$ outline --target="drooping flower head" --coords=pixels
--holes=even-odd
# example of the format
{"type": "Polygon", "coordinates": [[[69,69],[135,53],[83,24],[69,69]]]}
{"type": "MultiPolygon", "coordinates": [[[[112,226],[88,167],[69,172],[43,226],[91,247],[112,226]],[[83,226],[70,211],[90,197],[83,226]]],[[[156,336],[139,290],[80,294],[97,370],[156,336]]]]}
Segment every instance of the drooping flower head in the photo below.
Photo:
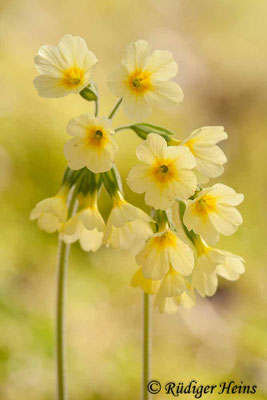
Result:
{"type": "Polygon", "coordinates": [[[61,231],[60,235],[61,239],[68,243],[72,243],[79,240],[81,247],[84,251],[92,251],[94,252],[98,250],[102,244],[103,234],[105,228],[105,224],[103,219],[98,209],[97,200],[97,192],[92,194],[88,193],[85,197],[80,194],[79,199],[80,208],[77,213],[68,220],[64,225],[61,231]]]}
{"type": "Polygon", "coordinates": [[[144,277],[142,270],[142,268],[139,268],[134,274],[131,281],[131,286],[134,288],[140,287],[145,293],[150,294],[155,294],[158,290],[161,281],[159,280],[148,279],[144,277]]]}
{"type": "Polygon", "coordinates": [[[65,156],[71,169],[76,170],[86,167],[91,171],[95,173],[100,173],[110,170],[114,161],[115,155],[118,149],[117,145],[113,138],[114,131],[110,120],[104,117],[93,117],[88,114],[83,114],[81,116],[71,119],[67,127],[67,131],[73,138],[64,145],[64,152],[65,156]]]}
{"type": "Polygon", "coordinates": [[[143,246],[148,237],[152,235],[153,231],[150,225],[151,219],[145,212],[127,202],[119,191],[116,191],[113,196],[113,207],[110,213],[107,223],[103,241],[114,248],[123,250],[130,249],[134,253],[138,252],[143,246]]]}
{"type": "Polygon", "coordinates": [[[34,85],[41,97],[52,98],[62,97],[72,93],[78,93],[89,84],[92,67],[98,62],[94,54],[88,50],[86,43],[82,38],[66,34],[61,39],[58,46],[52,45],[45,45],[40,48],[37,55],[35,56],[34,61],[37,70],[40,74],[34,81],[34,85]]]}
{"type": "Polygon", "coordinates": [[[161,313],[174,314],[178,309],[181,305],[185,308],[192,308],[195,304],[195,295],[194,291],[191,286],[184,278],[179,275],[179,273],[170,268],[168,273],[162,282],[160,287],[156,295],[155,301],[155,305],[161,313]]]}
{"type": "Polygon", "coordinates": [[[37,224],[40,229],[48,233],[52,233],[57,231],[61,228],[62,224],[66,222],[68,212],[67,203],[67,198],[69,190],[68,186],[62,186],[62,187],[56,196],[42,200],[43,201],[38,202],[30,214],[30,220],[37,220],[37,224]]]}
{"type": "Polygon", "coordinates": [[[135,274],[131,282],[133,287],[139,287],[143,289],[145,293],[152,294],[156,293],[155,305],[159,308],[160,312],[165,312],[170,313],[175,312],[180,304],[186,304],[188,297],[194,298],[194,293],[185,277],[189,277],[192,273],[194,265],[194,256],[193,251],[190,246],[183,241],[169,226],[169,219],[170,215],[164,211],[155,211],[154,216],[158,231],[149,238],[142,249],[136,256],[136,262],[141,268],[135,274]]]}
{"type": "Polygon", "coordinates": [[[230,252],[210,247],[206,244],[204,240],[199,237],[195,237],[195,244],[198,255],[196,265],[193,272],[192,279],[192,287],[195,288],[202,297],[214,295],[217,289],[218,283],[218,275],[219,275],[228,280],[233,281],[239,279],[240,275],[243,274],[245,270],[243,258],[230,252]]]}
{"type": "Polygon", "coordinates": [[[122,60],[121,65],[108,79],[108,87],[115,96],[123,98],[123,109],[128,116],[133,119],[142,119],[152,111],[152,106],[167,107],[177,106],[183,99],[183,93],[180,87],[174,82],[169,80],[177,74],[178,68],[177,64],[173,59],[172,52],[161,50],[156,50],[151,55],[151,46],[145,40],[139,40],[130,44],[127,48],[125,56],[122,60]]]}
{"type": "Polygon", "coordinates": [[[176,198],[186,199],[193,195],[197,186],[196,178],[191,169],[195,167],[196,163],[193,154],[184,146],[167,146],[165,139],[156,134],[150,133],[145,141],[138,146],[136,151],[137,157],[143,164],[133,167],[130,172],[127,178],[127,183],[134,192],[139,193],[145,193],[145,202],[156,209],[160,209],[165,210],[171,207],[174,203],[176,198]]]}
{"type": "Polygon", "coordinates": [[[175,271],[176,271],[183,276],[187,276],[191,274],[194,266],[194,257],[193,252],[189,246],[177,236],[175,232],[169,229],[165,229],[153,235],[146,243],[141,251],[137,254],[136,259],[138,265],[142,267],[144,277],[148,279],[158,280],[163,279],[171,267],[175,271]]]}
{"type": "Polygon", "coordinates": [[[214,178],[220,176],[224,170],[223,165],[227,160],[225,155],[223,152],[216,144],[220,141],[227,139],[227,133],[225,132],[223,127],[217,126],[208,126],[196,130],[189,135],[190,136],[181,143],[188,147],[194,156],[197,164],[194,170],[197,177],[199,183],[207,183],[209,180],[209,178],[214,178]]]}
{"type": "Polygon", "coordinates": [[[210,188],[206,188],[201,191],[194,200],[188,200],[183,219],[184,223],[189,230],[193,229],[193,231],[203,237],[206,242],[210,244],[214,244],[218,241],[220,233],[224,235],[232,235],[243,222],[242,217],[238,210],[234,207],[240,204],[244,198],[243,194],[238,194],[231,188],[222,184],[216,184],[210,188]]]}

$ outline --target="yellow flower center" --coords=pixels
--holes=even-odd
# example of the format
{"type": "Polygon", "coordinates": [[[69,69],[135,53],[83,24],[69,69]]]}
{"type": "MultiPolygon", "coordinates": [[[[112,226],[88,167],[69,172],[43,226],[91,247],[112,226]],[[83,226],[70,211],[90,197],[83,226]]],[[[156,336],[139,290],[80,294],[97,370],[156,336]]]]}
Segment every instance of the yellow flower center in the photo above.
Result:
{"type": "Polygon", "coordinates": [[[192,154],[195,156],[196,154],[194,147],[194,145],[196,141],[196,139],[194,138],[189,140],[184,144],[184,145],[188,147],[192,154]]]}
{"type": "Polygon", "coordinates": [[[158,251],[162,251],[166,249],[168,247],[176,247],[176,237],[172,232],[168,231],[163,234],[164,235],[159,236],[155,236],[153,239],[153,241],[155,245],[158,249],[158,251]]]}
{"type": "Polygon", "coordinates": [[[83,84],[84,78],[84,71],[76,66],[63,71],[62,85],[69,89],[74,88],[83,84]]]}
{"type": "Polygon", "coordinates": [[[152,175],[159,184],[162,185],[166,184],[175,179],[177,180],[177,170],[174,165],[172,161],[173,160],[168,160],[164,159],[166,160],[157,160],[155,164],[152,167],[152,175]]]}
{"type": "Polygon", "coordinates": [[[171,264],[168,272],[168,275],[172,276],[170,277],[174,277],[179,274],[178,273],[175,269],[174,271],[174,269],[171,264]]]}
{"type": "Polygon", "coordinates": [[[102,126],[93,126],[88,128],[86,138],[85,137],[86,146],[94,147],[95,148],[99,149],[99,150],[103,148],[107,142],[107,136],[105,131],[102,126]]]}
{"type": "Polygon", "coordinates": [[[95,133],[95,138],[99,140],[102,138],[103,134],[101,130],[97,130],[95,133]]]}
{"type": "Polygon", "coordinates": [[[91,194],[87,194],[86,197],[83,193],[79,193],[77,196],[78,201],[79,199],[79,205],[82,211],[87,208],[91,208],[93,210],[98,210],[97,199],[97,191],[95,191],[95,192],[91,194]]]}
{"type": "Polygon", "coordinates": [[[210,250],[210,247],[205,245],[202,241],[201,238],[195,238],[194,240],[195,248],[196,246],[198,256],[200,256],[204,254],[208,254],[210,250]]]}
{"type": "Polygon", "coordinates": [[[113,203],[114,207],[119,207],[124,204],[128,204],[127,203],[120,191],[116,191],[116,192],[113,197],[113,203]]]}
{"type": "Polygon", "coordinates": [[[152,88],[151,80],[150,75],[151,74],[146,71],[142,71],[141,69],[137,69],[131,74],[130,74],[126,83],[128,87],[133,93],[138,94],[143,94],[147,91],[151,90],[152,88]]]}
{"type": "Polygon", "coordinates": [[[194,203],[194,209],[195,213],[203,217],[209,215],[207,214],[216,211],[216,198],[212,196],[208,195],[207,195],[205,196],[204,196],[194,203]]]}

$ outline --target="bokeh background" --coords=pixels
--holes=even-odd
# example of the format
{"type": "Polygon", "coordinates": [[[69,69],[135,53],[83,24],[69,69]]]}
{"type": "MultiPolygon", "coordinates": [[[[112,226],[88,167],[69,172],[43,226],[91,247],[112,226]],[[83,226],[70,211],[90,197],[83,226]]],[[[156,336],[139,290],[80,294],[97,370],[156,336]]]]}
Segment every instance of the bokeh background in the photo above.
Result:
{"type": "MultiPolygon", "coordinates": [[[[99,87],[101,95],[100,114],[108,114],[116,100],[106,88],[106,76],[117,67],[127,43],[141,38],[150,41],[154,48],[172,50],[180,68],[177,79],[185,93],[184,101],[177,111],[169,113],[154,112],[149,122],[166,126],[182,138],[198,127],[209,125],[224,125],[230,137],[222,146],[229,160],[220,181],[245,194],[245,201],[240,209],[244,217],[244,224],[233,237],[221,239],[219,246],[241,255],[246,259],[247,272],[236,282],[227,282],[221,279],[218,293],[211,299],[198,299],[197,306],[191,311],[182,310],[173,316],[161,315],[155,310],[153,324],[153,377],[164,383],[171,380],[188,382],[191,378],[208,385],[232,379],[239,383],[256,384],[258,389],[254,399],[267,399],[267,297],[266,248],[267,109],[267,26],[266,22],[267,4],[266,0],[101,0],[97,1],[79,0],[75,2],[68,0],[0,0],[0,66],[1,88],[0,119],[1,133],[0,156],[0,212],[1,216],[0,243],[0,400],[49,400],[54,398],[54,318],[56,271],[57,237],[38,231],[36,224],[29,222],[29,213],[36,202],[56,193],[66,164],[62,149],[67,137],[65,127],[70,118],[93,110],[93,105],[74,95],[59,99],[41,99],[35,91],[32,81],[36,74],[32,59],[39,47],[47,43],[56,44],[65,32],[82,36],[100,61],[92,74],[99,87]]],[[[103,248],[96,254],[83,253],[77,245],[73,245],[69,269],[67,314],[68,372],[70,399],[89,400],[138,399],[140,392],[141,358],[141,292],[130,287],[129,281],[137,265],[130,254],[103,248]]],[[[135,147],[140,141],[132,132],[123,131],[116,136],[120,147],[116,162],[124,178],[135,161],[135,147]]],[[[143,208],[143,197],[134,194],[125,186],[127,199],[143,208]]],[[[129,122],[120,110],[113,119],[116,127],[129,122]]],[[[104,194],[101,209],[106,217],[111,204],[104,194]]],[[[242,396],[220,395],[221,399],[238,398],[242,396]]],[[[252,395],[243,395],[241,399],[251,399],[252,395]]],[[[163,394],[154,398],[166,399],[163,394]]]]}

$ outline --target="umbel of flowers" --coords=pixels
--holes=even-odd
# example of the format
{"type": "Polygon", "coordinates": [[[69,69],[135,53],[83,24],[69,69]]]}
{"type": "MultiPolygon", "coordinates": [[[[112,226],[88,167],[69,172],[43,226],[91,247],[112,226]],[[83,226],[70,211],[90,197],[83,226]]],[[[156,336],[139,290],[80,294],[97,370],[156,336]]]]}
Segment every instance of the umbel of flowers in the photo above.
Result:
{"type": "MultiPolygon", "coordinates": [[[[194,305],[196,291],[202,296],[211,296],[216,292],[219,276],[235,281],[245,270],[242,258],[231,253],[211,247],[217,243],[220,235],[232,235],[242,222],[242,217],[235,207],[243,201],[243,195],[220,183],[205,188],[210,178],[219,177],[224,171],[223,165],[228,160],[217,144],[228,137],[222,126],[214,126],[197,129],[184,140],[178,140],[168,129],[141,122],[151,111],[153,106],[166,108],[176,106],[184,98],[181,88],[171,80],[177,73],[178,67],[169,51],[156,50],[152,52],[149,44],[141,39],[129,45],[119,67],[108,79],[108,85],[112,93],[117,96],[125,112],[135,123],[126,127],[113,128],[111,120],[114,112],[109,117],[85,114],[72,118],[67,126],[67,131],[73,138],[65,144],[64,152],[68,165],[59,192],[53,197],[40,201],[31,212],[30,219],[37,219],[38,228],[50,233],[58,231],[61,239],[69,244],[79,240],[82,249],[86,251],[96,251],[103,245],[109,245],[116,249],[131,249],[135,254],[138,269],[132,279],[132,286],[142,288],[146,293],[156,294],[155,303],[161,312],[173,313],[181,305],[188,307],[194,305]],[[128,172],[127,183],[135,193],[145,193],[144,201],[152,210],[151,217],[124,199],[119,173],[114,163],[118,146],[114,139],[115,132],[130,129],[144,140],[135,150],[139,163],[128,172]],[[106,223],[98,210],[98,197],[103,186],[114,204],[106,223]],[[74,186],[78,207],[77,212],[68,219],[68,197],[74,186]],[[177,219],[187,234],[188,241],[178,235],[177,219]]],[[[35,65],[40,74],[33,82],[41,97],[58,97],[77,92],[88,101],[99,102],[96,86],[91,80],[91,71],[97,60],[82,38],[65,35],[60,41],[58,46],[46,45],[41,47],[35,59],[35,65]]]]}
{"type": "Polygon", "coordinates": [[[214,247],[222,235],[232,235],[242,223],[242,217],[236,208],[243,200],[243,196],[224,184],[209,184],[209,180],[222,175],[227,158],[217,144],[228,137],[222,126],[208,126],[197,129],[184,140],[180,140],[169,129],[144,122],[154,107],[166,109],[175,108],[183,99],[182,89],[172,80],[179,69],[170,51],[152,49],[146,41],[139,40],[129,45],[119,66],[108,78],[108,88],[119,99],[109,116],[98,116],[98,102],[99,96],[96,84],[91,79],[91,73],[97,62],[95,55],[90,51],[82,38],[65,35],[57,46],[47,45],[41,47],[34,60],[39,75],[33,82],[40,96],[49,98],[66,96],[72,93],[79,94],[86,100],[95,103],[95,115],[88,113],[72,118],[67,125],[67,132],[72,138],[64,145],[64,154],[68,164],[58,193],[53,197],[40,201],[31,212],[30,219],[36,220],[39,228],[49,233],[58,232],[61,243],[70,244],[78,240],[83,251],[97,251],[103,244],[118,250],[130,249],[134,254],[138,268],[131,281],[132,287],[140,287],[146,294],[155,295],[155,304],[160,312],[173,313],[181,306],[191,307],[195,304],[197,291],[201,296],[211,296],[216,292],[219,276],[234,281],[244,272],[244,262],[242,258],[229,252],[214,247]],[[150,215],[131,204],[124,197],[120,175],[115,164],[118,145],[113,137],[126,129],[130,130],[143,140],[135,150],[139,163],[128,172],[127,183],[133,192],[144,194],[144,201],[151,209],[150,215]],[[102,189],[106,190],[114,206],[106,222],[98,210],[99,194],[102,189]],[[120,105],[132,122],[127,126],[113,127],[112,119],[120,105]]]}

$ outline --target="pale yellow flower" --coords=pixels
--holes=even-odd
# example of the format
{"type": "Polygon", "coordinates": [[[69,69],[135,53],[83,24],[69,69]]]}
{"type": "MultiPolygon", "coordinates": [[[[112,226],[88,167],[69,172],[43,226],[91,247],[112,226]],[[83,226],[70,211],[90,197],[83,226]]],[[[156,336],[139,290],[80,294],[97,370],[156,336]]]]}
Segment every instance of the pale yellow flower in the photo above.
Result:
{"type": "Polygon", "coordinates": [[[148,237],[152,235],[153,231],[150,225],[151,219],[145,212],[127,202],[123,197],[120,192],[117,192],[113,198],[113,207],[110,213],[107,223],[103,241],[114,248],[123,250],[130,249],[134,253],[138,252],[143,246],[148,237]]]}
{"type": "Polygon", "coordinates": [[[194,291],[191,287],[189,283],[178,273],[171,268],[168,273],[162,282],[160,287],[156,295],[155,301],[155,305],[161,313],[174,314],[177,310],[181,304],[184,308],[192,308],[195,304],[195,296],[194,291]]]}
{"type": "Polygon", "coordinates": [[[105,228],[105,224],[103,219],[98,209],[96,198],[96,195],[88,195],[85,200],[81,209],[73,216],[66,222],[61,230],[60,237],[63,240],[67,243],[72,243],[79,240],[81,247],[84,251],[92,251],[94,252],[98,250],[102,244],[103,234],[105,228]]]}
{"type": "Polygon", "coordinates": [[[194,170],[197,177],[199,183],[203,184],[208,182],[210,178],[214,178],[219,176],[223,173],[224,169],[223,164],[226,163],[227,159],[225,155],[221,149],[216,145],[220,141],[227,139],[227,134],[222,126],[209,126],[198,129],[191,133],[189,137],[185,139],[182,143],[189,148],[192,153],[195,157],[197,165],[194,170]]]}
{"type": "Polygon", "coordinates": [[[173,297],[161,297],[160,295],[156,295],[155,302],[155,306],[158,307],[158,308],[161,313],[165,313],[171,315],[178,311],[179,306],[183,306],[186,310],[187,309],[193,308],[196,302],[195,296],[193,291],[185,291],[181,296],[173,297]]]}
{"type": "Polygon", "coordinates": [[[65,156],[71,169],[76,170],[86,167],[94,173],[99,173],[107,171],[111,169],[118,147],[113,138],[114,131],[110,120],[104,117],[93,117],[88,114],[84,114],[76,118],[71,119],[67,127],[67,131],[73,138],[64,145],[64,152],[65,156]]]}
{"type": "Polygon", "coordinates": [[[157,291],[160,285],[161,280],[158,280],[146,279],[143,274],[142,269],[143,268],[139,268],[135,273],[132,278],[131,282],[131,286],[135,288],[140,287],[145,293],[150,294],[155,294],[157,291]]]}
{"type": "Polygon", "coordinates": [[[89,83],[92,67],[96,64],[97,60],[94,54],[88,50],[86,43],[82,38],[66,34],[61,39],[58,46],[52,45],[45,45],[40,48],[37,55],[35,56],[34,61],[37,71],[41,74],[34,81],[34,85],[37,90],[39,95],[43,97],[50,98],[62,97],[72,93],[78,93],[88,85],[89,83]]]}
{"type": "Polygon", "coordinates": [[[192,249],[176,235],[174,231],[168,229],[163,231],[162,231],[155,234],[148,240],[141,251],[136,255],[136,261],[142,268],[144,277],[147,279],[160,280],[166,275],[171,267],[174,271],[178,272],[183,276],[187,276],[191,274],[194,266],[194,257],[192,249]]]}
{"type": "Polygon", "coordinates": [[[203,189],[194,200],[188,200],[183,219],[184,223],[189,230],[193,229],[195,233],[199,234],[206,241],[210,244],[214,244],[218,241],[220,233],[224,235],[232,235],[243,222],[240,212],[234,207],[238,205],[242,202],[244,198],[243,194],[238,194],[231,188],[222,184],[216,184],[210,188],[203,189]]]}
{"type": "Polygon", "coordinates": [[[167,146],[165,139],[155,133],[150,133],[145,141],[138,146],[136,151],[137,157],[143,164],[133,167],[129,173],[127,179],[127,183],[134,192],[139,193],[145,193],[145,202],[156,209],[167,209],[173,205],[176,198],[186,199],[193,195],[197,186],[196,178],[191,169],[195,167],[196,163],[193,154],[184,146],[167,146]]]}
{"type": "Polygon", "coordinates": [[[68,211],[67,202],[68,188],[63,187],[56,196],[49,198],[43,200],[36,204],[36,205],[30,214],[30,220],[34,220],[37,219],[37,224],[40,229],[48,233],[53,233],[60,229],[61,225],[66,222],[68,211]]]}
{"type": "Polygon", "coordinates": [[[210,247],[199,237],[195,242],[198,254],[197,262],[192,275],[192,287],[195,288],[202,297],[214,295],[217,289],[218,283],[218,279],[217,274],[228,280],[233,281],[237,280],[245,271],[244,262],[243,258],[230,252],[210,247]]]}
{"type": "Polygon", "coordinates": [[[122,106],[125,112],[130,118],[137,119],[144,119],[152,110],[152,106],[169,107],[177,106],[183,99],[183,93],[180,87],[174,82],[169,80],[177,74],[178,68],[177,64],[173,59],[172,53],[168,51],[156,50],[151,55],[151,46],[145,40],[139,40],[132,43],[128,46],[120,67],[108,78],[108,87],[115,96],[123,98],[122,106]]]}

